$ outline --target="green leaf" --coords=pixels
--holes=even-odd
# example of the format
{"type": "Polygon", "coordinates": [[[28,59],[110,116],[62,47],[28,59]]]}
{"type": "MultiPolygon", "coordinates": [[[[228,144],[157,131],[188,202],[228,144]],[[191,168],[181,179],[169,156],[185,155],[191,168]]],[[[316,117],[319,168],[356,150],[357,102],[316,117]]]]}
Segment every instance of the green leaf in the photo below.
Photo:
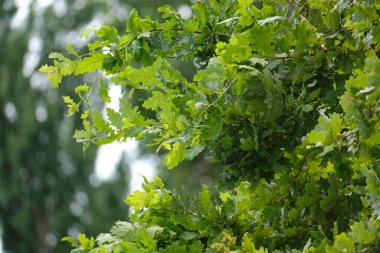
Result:
{"type": "Polygon", "coordinates": [[[140,18],[136,9],[132,9],[129,16],[127,20],[127,32],[131,32],[136,33],[139,31],[139,24],[140,18]]]}
{"type": "Polygon", "coordinates": [[[60,53],[54,52],[53,52],[49,54],[49,58],[52,59],[56,59],[62,62],[69,62],[71,61],[60,53]]]}
{"type": "Polygon", "coordinates": [[[106,108],[106,112],[108,117],[108,119],[112,124],[112,125],[118,129],[122,129],[123,127],[123,119],[122,115],[118,112],[111,108],[106,108]]]}
{"type": "Polygon", "coordinates": [[[132,207],[133,207],[135,211],[139,211],[140,209],[152,206],[156,206],[159,202],[160,201],[160,197],[159,196],[154,194],[150,194],[146,192],[140,191],[136,191],[132,193],[134,194],[128,196],[126,200],[126,203],[132,207]]]}
{"type": "Polygon", "coordinates": [[[186,153],[186,145],[177,141],[177,143],[176,141],[166,157],[166,163],[168,167],[168,169],[172,169],[178,165],[182,160],[184,160],[186,153]]]}
{"type": "Polygon", "coordinates": [[[127,66],[125,70],[118,75],[122,78],[125,78],[132,82],[132,83],[137,84],[142,83],[142,84],[147,86],[148,87],[159,87],[163,86],[163,84],[159,77],[158,73],[159,73],[163,63],[163,59],[159,58],[154,62],[154,65],[139,69],[135,69],[130,66],[127,66]]]}
{"type": "Polygon", "coordinates": [[[147,120],[139,113],[137,105],[136,107],[132,107],[131,103],[128,100],[124,99],[125,100],[120,100],[121,106],[120,111],[123,116],[125,116],[124,123],[125,127],[127,128],[132,125],[133,127],[134,125],[141,126],[149,126],[151,122],[152,121],[147,120]]]}
{"type": "Polygon", "coordinates": [[[77,66],[77,62],[75,61],[68,61],[70,62],[66,62],[56,63],[56,65],[60,68],[59,70],[61,75],[63,76],[67,76],[72,74],[75,70],[77,66]]]}
{"type": "Polygon", "coordinates": [[[305,103],[309,103],[313,101],[317,98],[319,97],[321,89],[319,88],[310,93],[308,97],[306,98],[305,103]]]}
{"type": "Polygon", "coordinates": [[[201,208],[204,213],[209,213],[210,210],[214,208],[214,204],[211,199],[211,194],[207,186],[206,185],[202,185],[202,190],[199,195],[199,203],[201,208]]]}
{"type": "MultiPolygon", "coordinates": [[[[247,151],[252,151],[255,146],[255,142],[254,142],[252,137],[247,137],[249,138],[241,138],[240,141],[240,146],[239,146],[242,150],[247,151]]],[[[256,148],[257,150],[257,147],[256,148]]]]}
{"type": "Polygon", "coordinates": [[[96,242],[100,245],[100,244],[111,243],[117,240],[115,237],[108,233],[103,233],[99,234],[96,238],[96,242]]]}
{"type": "Polygon", "coordinates": [[[64,237],[60,240],[63,242],[67,242],[71,244],[71,246],[77,248],[79,246],[75,240],[73,238],[69,237],[64,237]]]}
{"type": "Polygon", "coordinates": [[[119,39],[118,44],[120,47],[125,46],[132,42],[137,37],[133,34],[128,34],[123,36],[119,39]]]}
{"type": "Polygon", "coordinates": [[[101,70],[103,65],[103,62],[110,57],[108,54],[104,54],[103,52],[93,52],[95,53],[91,53],[89,57],[82,58],[77,64],[77,66],[75,70],[75,75],[80,75],[82,74],[95,72],[97,70],[101,70]]]}
{"type": "Polygon", "coordinates": [[[113,71],[114,67],[115,68],[117,64],[117,59],[113,58],[108,58],[104,60],[102,64],[102,68],[106,71],[113,71]]]}
{"type": "Polygon", "coordinates": [[[217,58],[211,58],[207,67],[205,70],[201,70],[197,72],[197,73],[194,77],[194,81],[198,82],[204,86],[208,89],[214,91],[212,92],[218,93],[221,89],[223,86],[224,81],[227,79],[226,71],[225,67],[221,64],[217,58]]]}
{"type": "Polygon", "coordinates": [[[186,152],[185,159],[190,161],[192,160],[199,154],[203,151],[205,147],[200,145],[198,145],[191,147],[192,148],[186,150],[186,152]]]}
{"type": "Polygon", "coordinates": [[[79,52],[75,50],[72,44],[68,44],[65,49],[66,49],[66,50],[68,53],[77,57],[79,56],[78,53],[79,52]]]}
{"type": "Polygon", "coordinates": [[[186,245],[182,245],[177,242],[175,242],[164,249],[160,249],[159,252],[160,253],[188,253],[187,248],[186,250],[186,245]]]}
{"type": "Polygon", "coordinates": [[[243,237],[242,245],[242,249],[246,252],[250,252],[251,253],[256,252],[256,249],[254,243],[253,243],[251,238],[246,232],[243,237]]]}
{"type": "Polygon", "coordinates": [[[91,138],[92,137],[94,136],[94,133],[88,131],[82,130],[76,130],[73,136],[74,138],[78,140],[91,138]]]}
{"type": "Polygon", "coordinates": [[[269,17],[265,19],[259,20],[258,19],[258,24],[262,26],[268,24],[273,23],[277,21],[287,20],[285,19],[287,18],[280,16],[272,16],[274,17],[269,17]]]}
{"type": "Polygon", "coordinates": [[[113,42],[116,38],[117,36],[117,32],[116,28],[107,26],[102,26],[96,34],[96,36],[100,38],[104,38],[106,40],[113,42]]]}
{"type": "Polygon", "coordinates": [[[77,86],[75,89],[75,91],[77,94],[86,93],[90,90],[90,87],[86,84],[82,84],[84,85],[77,86]]]}
{"type": "Polygon", "coordinates": [[[191,240],[192,240],[198,236],[198,234],[194,232],[185,231],[183,235],[183,238],[188,241],[191,240]]]}
{"type": "Polygon", "coordinates": [[[132,223],[124,221],[117,221],[113,227],[111,229],[111,233],[116,236],[119,237],[124,237],[126,233],[134,229],[132,228],[134,227],[132,223]]]}
{"type": "Polygon", "coordinates": [[[142,19],[139,15],[137,10],[133,9],[132,10],[127,20],[127,32],[131,32],[135,35],[141,34],[147,31],[148,31],[152,28],[152,24],[153,22],[147,17],[146,19],[142,19]]]}
{"type": "Polygon", "coordinates": [[[258,249],[256,249],[254,243],[253,243],[251,238],[246,232],[243,237],[242,247],[244,251],[244,252],[253,253],[268,253],[268,250],[263,247],[261,247],[258,249]]]}
{"type": "Polygon", "coordinates": [[[100,79],[99,84],[99,94],[102,100],[103,99],[106,103],[110,103],[111,101],[111,99],[108,94],[109,88],[109,86],[104,83],[103,79],[100,79]]]}
{"type": "Polygon", "coordinates": [[[163,93],[159,91],[153,91],[152,94],[152,96],[148,98],[148,99],[144,101],[143,106],[144,108],[153,110],[154,111],[158,111],[158,108],[171,108],[171,104],[167,99],[163,93]]]}
{"type": "Polygon", "coordinates": [[[79,233],[78,236],[78,240],[80,244],[80,246],[84,249],[91,249],[95,246],[95,242],[93,237],[89,238],[87,238],[85,234],[79,233]]]}
{"type": "Polygon", "coordinates": [[[350,226],[351,230],[349,234],[353,239],[356,242],[362,244],[369,245],[376,242],[377,237],[376,234],[377,234],[376,225],[374,222],[370,222],[367,224],[363,221],[359,221],[361,222],[356,222],[352,225],[350,226]]]}
{"type": "Polygon", "coordinates": [[[66,103],[69,110],[67,115],[70,116],[71,116],[75,113],[79,111],[80,104],[74,102],[73,99],[72,99],[68,96],[64,96],[63,99],[65,103],[66,103]]]}
{"type": "Polygon", "coordinates": [[[100,132],[102,131],[109,132],[111,129],[108,122],[104,119],[102,113],[98,111],[95,110],[91,112],[91,115],[94,128],[95,126],[100,132]]]}
{"type": "Polygon", "coordinates": [[[49,66],[45,64],[39,68],[39,72],[43,73],[47,73],[48,75],[49,80],[50,78],[51,85],[53,88],[57,88],[59,84],[60,84],[62,79],[62,75],[59,72],[58,68],[54,66],[49,66]]]}
{"type": "Polygon", "coordinates": [[[247,44],[245,43],[247,43],[246,39],[248,39],[252,45],[251,50],[254,50],[258,52],[258,55],[263,56],[273,57],[275,53],[274,47],[272,43],[274,39],[274,26],[268,25],[266,26],[256,26],[253,28],[249,30],[249,34],[242,39],[241,38],[241,43],[247,44]]]}
{"type": "Polygon", "coordinates": [[[150,31],[146,31],[146,32],[141,33],[137,35],[137,39],[144,38],[149,38],[151,36],[151,32],[150,31]]]}
{"type": "Polygon", "coordinates": [[[87,27],[82,30],[80,34],[80,38],[83,38],[88,39],[93,32],[96,34],[100,29],[100,27],[94,26],[92,27],[87,27]]]}
{"type": "Polygon", "coordinates": [[[334,247],[328,247],[326,250],[327,253],[340,253],[338,252],[352,253],[354,248],[354,242],[344,233],[342,233],[335,237],[334,247]]]}
{"type": "Polygon", "coordinates": [[[189,245],[188,246],[187,253],[200,253],[204,252],[203,245],[200,241],[195,241],[197,242],[193,242],[189,245]]]}
{"type": "Polygon", "coordinates": [[[105,44],[103,42],[99,41],[95,41],[92,43],[88,43],[87,46],[90,51],[93,51],[98,48],[105,46],[105,44]]]}

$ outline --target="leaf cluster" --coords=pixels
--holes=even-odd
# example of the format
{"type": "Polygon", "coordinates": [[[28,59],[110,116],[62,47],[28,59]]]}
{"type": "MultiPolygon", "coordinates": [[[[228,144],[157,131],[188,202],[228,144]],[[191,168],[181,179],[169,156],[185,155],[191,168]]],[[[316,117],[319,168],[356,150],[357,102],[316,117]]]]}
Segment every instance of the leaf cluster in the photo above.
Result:
{"type": "MultiPolygon", "coordinates": [[[[64,98],[69,107],[69,114],[77,111],[83,101],[87,101],[87,110],[82,115],[84,129],[77,131],[74,137],[86,146],[92,143],[99,145],[132,137],[146,141],[165,154],[164,163],[170,170],[186,159],[191,160],[202,152],[210,152],[213,161],[220,163],[225,170],[218,200],[211,200],[208,188],[204,187],[198,198],[191,197],[190,206],[185,206],[176,192],[168,191],[158,178],[127,198],[127,203],[136,210],[130,219],[135,223],[118,223],[110,234],[98,236],[97,246],[87,242],[78,248],[84,252],[377,252],[380,247],[380,163],[380,112],[379,108],[380,94],[380,49],[378,32],[380,5],[377,1],[291,1],[275,0],[258,2],[250,0],[224,1],[211,0],[207,2],[199,1],[192,6],[193,18],[186,21],[169,6],[161,7],[163,22],[140,17],[136,11],[132,11],[127,21],[126,35],[120,35],[111,27],[92,28],[83,35],[93,31],[98,39],[88,45],[89,52],[80,56],[70,46],[67,51],[77,57],[74,61],[53,52],[54,65],[41,67],[41,71],[47,73],[55,88],[63,76],[100,71],[99,78],[123,86],[124,91],[119,112],[107,107],[105,117],[91,105],[87,95],[93,91],[87,85],[78,87],[79,103],[70,98],[64,98]],[[190,81],[170,63],[172,58],[194,62],[198,70],[190,81]],[[134,99],[135,94],[145,94],[143,100],[134,99]]],[[[100,97],[108,104],[107,84],[99,80],[100,97]]]]}

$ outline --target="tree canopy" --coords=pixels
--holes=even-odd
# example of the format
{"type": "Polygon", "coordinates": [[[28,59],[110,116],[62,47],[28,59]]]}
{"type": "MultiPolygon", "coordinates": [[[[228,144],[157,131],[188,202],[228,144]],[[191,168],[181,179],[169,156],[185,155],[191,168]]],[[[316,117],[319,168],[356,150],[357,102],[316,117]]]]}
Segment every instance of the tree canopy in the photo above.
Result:
{"type": "Polygon", "coordinates": [[[186,205],[176,192],[167,190],[159,178],[144,184],[142,189],[127,197],[126,202],[136,210],[130,217],[131,222],[118,221],[108,234],[100,234],[96,239],[80,234],[77,242],[71,238],[63,238],[76,248],[72,252],[338,252],[377,252],[380,248],[380,119],[380,39],[379,26],[380,2],[375,0],[357,1],[306,1],[278,0],[256,1],[251,0],[225,1],[197,1],[192,7],[193,16],[185,20],[170,5],[158,8],[163,18],[159,21],[140,17],[136,10],[131,11],[126,23],[126,33],[110,26],[90,27],[84,30],[81,36],[89,39],[87,52],[79,52],[71,45],[67,46],[67,56],[51,52],[52,64],[41,66],[40,71],[47,74],[53,87],[58,87],[63,77],[98,72],[98,77],[94,83],[72,84],[77,96],[64,96],[69,116],[80,111],[84,126],[75,132],[74,137],[86,147],[92,144],[100,145],[133,137],[156,147],[157,152],[165,154],[163,162],[169,170],[205,152],[213,162],[221,164],[224,172],[220,177],[217,196],[213,197],[206,185],[197,197],[190,196],[186,205]],[[108,91],[110,82],[122,86],[123,92],[118,111],[107,108],[105,116],[95,107],[91,95],[99,96],[106,104],[110,102],[108,91]],[[196,66],[195,74],[187,79],[173,64],[173,58],[196,66]]]}

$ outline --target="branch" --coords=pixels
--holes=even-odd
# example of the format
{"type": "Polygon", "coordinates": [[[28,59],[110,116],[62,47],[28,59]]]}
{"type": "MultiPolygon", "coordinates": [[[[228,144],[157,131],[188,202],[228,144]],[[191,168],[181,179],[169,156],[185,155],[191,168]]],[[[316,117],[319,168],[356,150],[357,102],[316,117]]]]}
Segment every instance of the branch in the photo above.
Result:
{"type": "Polygon", "coordinates": [[[202,112],[197,118],[200,118],[205,112],[219,101],[226,93],[235,82],[236,82],[237,78],[235,77],[227,86],[221,95],[205,108],[202,112]]]}
{"type": "Polygon", "coordinates": [[[83,95],[79,97],[81,98],[80,101],[79,100],[78,104],[82,104],[83,100],[85,100],[87,105],[90,108],[91,107],[87,98],[88,95],[90,95],[96,83],[98,83],[98,82],[101,78],[103,76],[104,72],[102,71],[93,82],[89,85],[90,87],[89,91],[88,91],[83,95]]]}
{"type": "Polygon", "coordinates": [[[276,56],[267,58],[263,58],[263,59],[268,60],[283,60],[292,59],[295,57],[287,55],[286,56],[284,55],[285,56],[279,55],[276,56]]]}
{"type": "Polygon", "coordinates": [[[102,52],[109,52],[109,49],[100,49],[98,50],[90,51],[87,53],[80,55],[74,60],[72,61],[78,61],[85,57],[86,56],[87,56],[93,53],[102,52]]]}
{"type": "Polygon", "coordinates": [[[227,86],[221,95],[210,104],[197,116],[195,118],[187,127],[185,131],[185,134],[195,123],[195,122],[201,118],[203,114],[204,114],[213,106],[222,98],[235,82],[236,82],[237,78],[235,77],[227,86]]]}
{"type": "MultiPolygon", "coordinates": [[[[149,30],[149,32],[161,32],[165,30],[164,28],[156,28],[149,30]]],[[[171,30],[176,32],[185,31],[183,28],[171,28],[171,30]]],[[[203,32],[196,30],[192,32],[195,34],[202,34],[203,32]]]]}

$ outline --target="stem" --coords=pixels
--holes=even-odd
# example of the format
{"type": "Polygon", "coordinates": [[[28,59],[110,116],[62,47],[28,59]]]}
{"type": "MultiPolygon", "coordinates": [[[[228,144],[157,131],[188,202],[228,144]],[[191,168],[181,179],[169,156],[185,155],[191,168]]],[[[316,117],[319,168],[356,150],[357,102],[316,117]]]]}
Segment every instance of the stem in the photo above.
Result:
{"type": "Polygon", "coordinates": [[[196,116],[194,120],[189,123],[191,124],[189,124],[184,132],[185,132],[186,135],[186,132],[195,125],[195,121],[196,123],[203,115],[204,114],[214,105],[221,99],[235,82],[236,82],[237,78],[235,77],[227,86],[226,88],[221,95],[210,104],[197,116],[196,116]]]}
{"type": "Polygon", "coordinates": [[[275,57],[263,58],[266,60],[284,60],[291,59],[295,58],[292,56],[288,56],[289,55],[285,56],[273,56],[275,57]]]}
{"type": "Polygon", "coordinates": [[[200,118],[205,112],[219,101],[226,93],[235,82],[236,82],[237,78],[235,77],[227,86],[226,88],[221,95],[205,108],[202,112],[197,118],[200,118]]]}
{"type": "MultiPolygon", "coordinates": [[[[149,30],[149,32],[161,32],[165,30],[164,28],[156,28],[149,30]]],[[[182,28],[171,28],[171,30],[177,32],[182,31],[186,31],[182,28]]],[[[203,32],[196,30],[192,32],[195,34],[202,34],[203,32]]]]}
{"type": "Polygon", "coordinates": [[[91,51],[82,55],[78,56],[74,61],[77,61],[86,56],[91,54],[92,53],[101,52],[105,52],[110,51],[105,49],[101,49],[99,50],[91,51]]]}
{"type": "Polygon", "coordinates": [[[87,97],[92,91],[95,84],[99,81],[102,76],[104,72],[101,72],[93,82],[89,85],[90,87],[89,91],[85,93],[85,94],[81,96],[81,98],[79,102],[79,104],[83,104],[82,103],[85,98],[86,102],[86,103],[89,107],[90,109],[90,105],[87,99],[87,97]]]}

